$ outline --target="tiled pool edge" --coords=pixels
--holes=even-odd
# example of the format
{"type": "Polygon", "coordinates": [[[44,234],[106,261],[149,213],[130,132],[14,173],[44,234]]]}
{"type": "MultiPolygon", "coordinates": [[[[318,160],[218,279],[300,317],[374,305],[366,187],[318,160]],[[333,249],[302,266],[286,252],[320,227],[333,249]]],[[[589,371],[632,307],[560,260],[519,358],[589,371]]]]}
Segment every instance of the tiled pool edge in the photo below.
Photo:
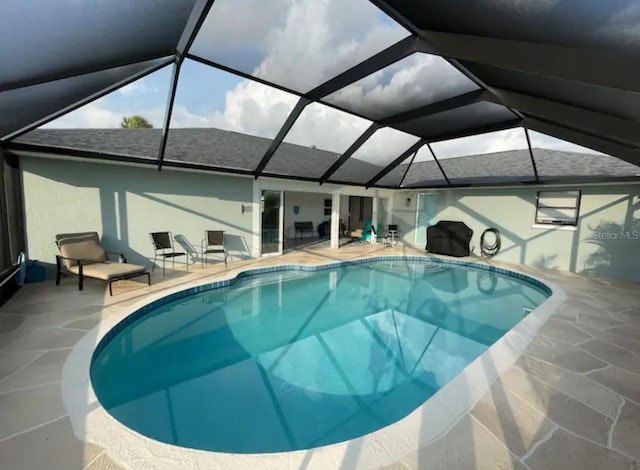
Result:
{"type": "Polygon", "coordinates": [[[346,467],[371,468],[395,462],[408,453],[424,447],[446,433],[488,389],[491,383],[510,367],[520,356],[540,327],[566,298],[564,292],[552,283],[530,275],[480,262],[424,256],[375,256],[354,260],[309,266],[292,264],[244,270],[224,279],[212,282],[208,279],[197,280],[197,285],[185,289],[180,287],[154,294],[117,316],[104,320],[98,325],[75,346],[63,368],[62,381],[63,400],[69,414],[75,434],[79,439],[105,447],[113,460],[128,468],[229,468],[233,467],[266,468],[298,467],[304,462],[308,468],[346,467]],[[262,273],[291,270],[318,271],[351,264],[369,263],[375,261],[409,261],[413,260],[466,266],[500,273],[526,280],[552,292],[548,299],[509,331],[424,404],[402,420],[368,435],[349,441],[310,450],[271,454],[227,454],[194,450],[157,442],[133,431],[118,422],[101,407],[92,389],[89,376],[92,357],[99,344],[106,344],[109,333],[117,326],[119,330],[161,303],[168,302],[192,293],[228,285],[243,277],[262,273]]]}

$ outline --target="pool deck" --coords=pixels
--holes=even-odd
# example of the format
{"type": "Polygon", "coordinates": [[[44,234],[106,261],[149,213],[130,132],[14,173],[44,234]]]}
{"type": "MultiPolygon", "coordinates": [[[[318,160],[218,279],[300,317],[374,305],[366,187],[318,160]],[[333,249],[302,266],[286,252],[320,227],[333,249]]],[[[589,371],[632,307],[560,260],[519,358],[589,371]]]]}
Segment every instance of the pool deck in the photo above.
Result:
{"type": "MultiPolygon", "coordinates": [[[[640,469],[640,289],[638,284],[606,281],[573,274],[489,261],[554,283],[565,291],[567,299],[538,332],[521,358],[495,381],[484,395],[442,436],[428,446],[404,456],[386,468],[403,469],[577,469],[640,469]]],[[[215,280],[249,268],[285,264],[316,264],[381,255],[424,254],[406,247],[389,247],[352,244],[335,251],[319,245],[277,257],[230,262],[228,270],[220,262],[203,269],[197,264],[189,274],[177,269],[163,278],[160,269],[154,272],[151,286],[142,288],[135,280],[114,284],[114,297],[109,297],[105,283],[88,280],[83,292],[77,292],[76,278],[63,279],[62,286],[56,287],[52,281],[27,285],[0,309],[0,468],[14,470],[27,469],[112,470],[122,468],[111,459],[104,448],[76,440],[62,399],[61,384],[62,367],[75,344],[102,320],[118,314],[144,299],[147,294],[189,285],[204,278],[215,280]]],[[[137,459],[153,459],[154,455],[138,455],[137,459]]]]}

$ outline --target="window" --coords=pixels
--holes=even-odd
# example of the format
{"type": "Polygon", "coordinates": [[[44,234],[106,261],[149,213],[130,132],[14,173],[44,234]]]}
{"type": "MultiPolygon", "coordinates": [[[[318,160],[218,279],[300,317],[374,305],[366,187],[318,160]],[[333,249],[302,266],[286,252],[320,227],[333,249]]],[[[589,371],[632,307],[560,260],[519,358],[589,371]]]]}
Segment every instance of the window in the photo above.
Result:
{"type": "Polygon", "coordinates": [[[579,214],[581,191],[540,191],[537,195],[537,202],[535,224],[551,225],[576,226],[579,214]]]}
{"type": "Polygon", "coordinates": [[[324,199],[324,216],[331,216],[332,208],[332,199],[324,199]]]}

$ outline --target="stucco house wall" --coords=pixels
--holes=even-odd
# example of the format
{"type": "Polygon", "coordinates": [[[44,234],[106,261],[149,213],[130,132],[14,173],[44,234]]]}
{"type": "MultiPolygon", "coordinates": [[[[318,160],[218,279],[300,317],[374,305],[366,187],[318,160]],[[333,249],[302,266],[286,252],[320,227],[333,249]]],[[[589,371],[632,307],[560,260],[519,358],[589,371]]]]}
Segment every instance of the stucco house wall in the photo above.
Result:
{"type": "Polygon", "coordinates": [[[180,249],[199,250],[206,229],[226,230],[230,254],[234,258],[250,257],[252,252],[252,220],[250,212],[243,212],[242,207],[252,205],[252,178],[170,170],[157,171],[153,168],[127,166],[32,157],[21,157],[25,213],[25,227],[29,257],[53,265],[57,251],[54,242],[56,234],[73,232],[96,231],[101,235],[105,247],[109,250],[125,253],[130,262],[150,266],[153,253],[149,232],[170,230],[181,245],[180,249]]]}
{"type": "MultiPolygon", "coordinates": [[[[496,259],[529,265],[619,279],[640,280],[640,185],[622,184],[618,185],[599,185],[563,187],[494,188],[441,190],[428,192],[438,201],[434,220],[457,220],[465,222],[474,232],[471,244],[474,255],[480,255],[480,238],[485,228],[494,227],[501,231],[502,247],[496,259]],[[538,190],[581,189],[581,198],[579,218],[577,227],[542,227],[534,224],[538,190]]],[[[415,245],[418,192],[403,191],[394,196],[394,223],[399,223],[404,243],[415,245]]]]}

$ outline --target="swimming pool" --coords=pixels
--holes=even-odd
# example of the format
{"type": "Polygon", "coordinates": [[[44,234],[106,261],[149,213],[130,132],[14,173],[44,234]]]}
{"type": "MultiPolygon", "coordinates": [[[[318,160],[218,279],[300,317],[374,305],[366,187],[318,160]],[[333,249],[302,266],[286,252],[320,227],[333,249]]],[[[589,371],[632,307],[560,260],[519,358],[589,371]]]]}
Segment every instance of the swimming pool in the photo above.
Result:
{"type": "Polygon", "coordinates": [[[417,408],[551,294],[547,288],[518,277],[469,266],[436,263],[423,260],[393,259],[311,270],[285,270],[243,277],[226,287],[208,288],[158,302],[126,319],[103,338],[95,352],[90,373],[94,389],[103,407],[119,421],[147,437],[184,447],[233,453],[268,453],[310,448],[348,440],[391,424],[417,408]]]}

